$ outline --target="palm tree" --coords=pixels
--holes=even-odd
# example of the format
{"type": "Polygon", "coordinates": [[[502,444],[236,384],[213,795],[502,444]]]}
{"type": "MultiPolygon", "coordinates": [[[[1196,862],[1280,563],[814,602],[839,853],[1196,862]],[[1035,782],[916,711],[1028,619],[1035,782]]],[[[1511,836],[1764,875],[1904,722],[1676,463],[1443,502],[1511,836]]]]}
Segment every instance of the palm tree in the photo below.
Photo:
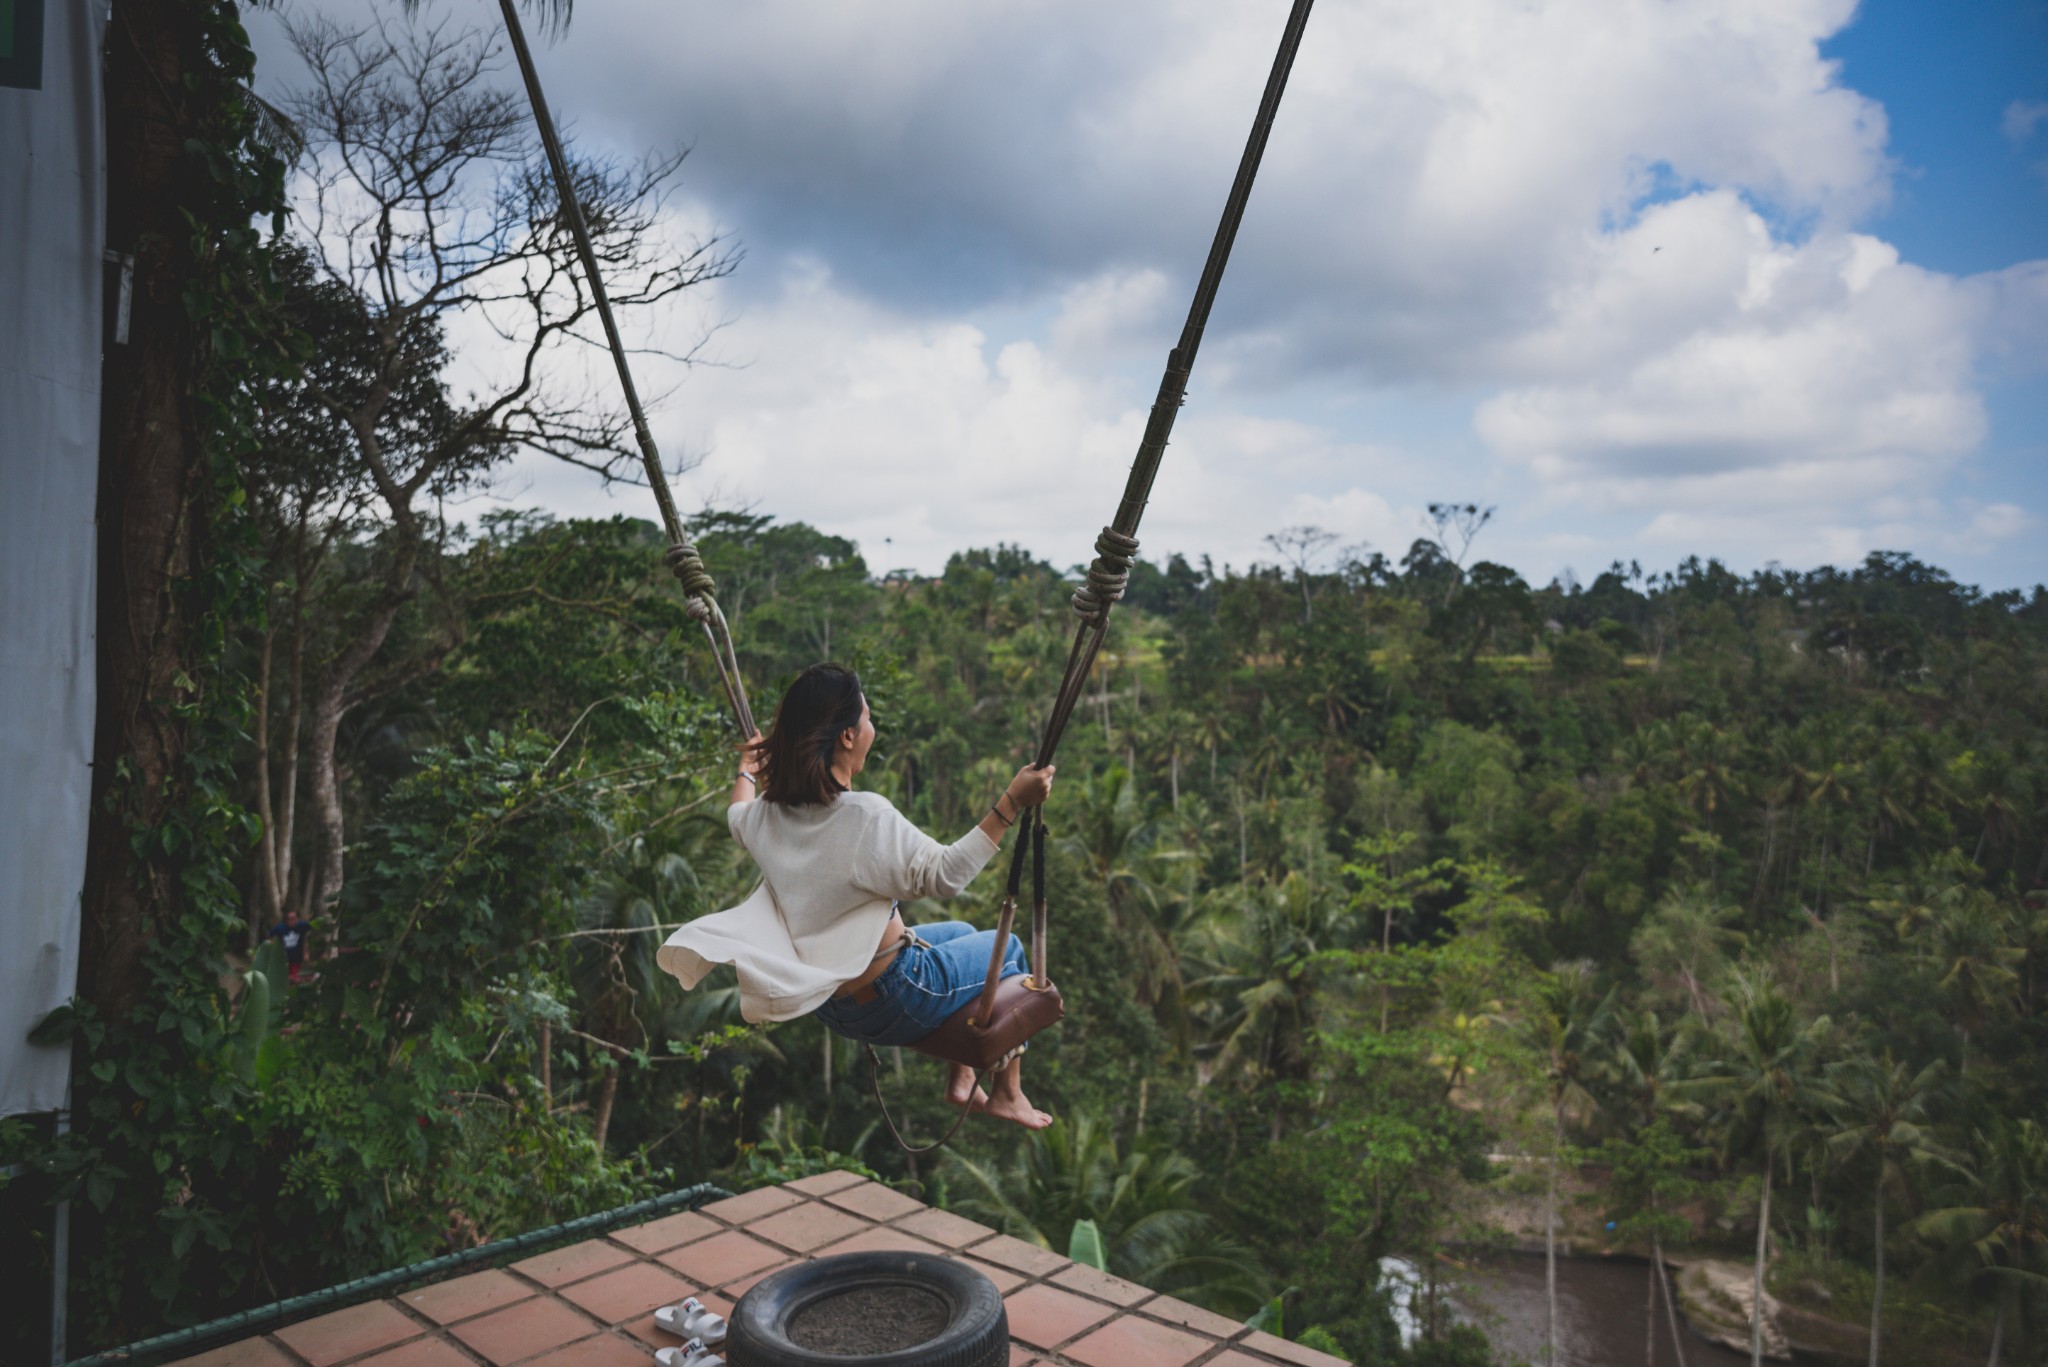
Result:
{"type": "Polygon", "coordinates": [[[1089,877],[1103,889],[1115,930],[1133,954],[1132,970],[1139,1000],[1149,1007],[1157,1006],[1163,997],[1178,997],[1180,970],[1176,949],[1159,916],[1168,874],[1175,864],[1188,858],[1186,850],[1161,846],[1159,824],[1144,805],[1131,773],[1120,765],[1113,765],[1092,782],[1084,782],[1073,799],[1072,832],[1063,842],[1081,861],[1089,877]]]}
{"type": "MultiPolygon", "coordinates": [[[[1668,1109],[1678,1108],[1677,1093],[1686,1075],[1693,1035],[1665,1029],[1654,1011],[1615,1016],[1607,1053],[1607,1082],[1616,1096],[1609,1113],[1622,1121],[1625,1135],[1646,1136],[1664,1117],[1668,1109]]],[[[1651,1238],[1650,1290],[1646,1310],[1646,1330],[1653,1345],[1655,1333],[1655,1305],[1660,1288],[1663,1293],[1679,1367],[1685,1360],[1663,1254],[1658,1191],[1653,1183],[1644,1192],[1646,1224],[1651,1238]]],[[[1653,1348],[1646,1351],[1646,1363],[1654,1358],[1653,1348]]]]}
{"type": "Polygon", "coordinates": [[[1869,876],[1874,864],[1876,846],[1880,839],[1888,841],[1903,831],[1917,829],[1921,820],[1911,801],[1913,775],[1911,766],[1898,742],[1887,742],[1868,763],[1865,770],[1864,795],[1869,807],[1871,821],[1866,843],[1865,877],[1869,876]]]}
{"type": "Polygon", "coordinates": [[[1988,1130],[1978,1130],[1973,1137],[1974,1168],[1968,1175],[1976,1202],[1936,1209],[1913,1223],[1913,1231],[1953,1245],[1968,1245],[1991,1274],[1999,1301],[1988,1367],[1998,1367],[2008,1311],[2021,1288],[2048,1286],[2048,1267],[2042,1266],[2041,1255],[2048,1250],[2048,1133],[2037,1120],[1998,1117],[1988,1130]]]}
{"type": "Polygon", "coordinates": [[[1254,1254],[1222,1233],[1205,1206],[1201,1169],[1185,1155],[1140,1136],[1125,1151],[1100,1119],[1085,1113],[1033,1133],[1005,1166],[950,1150],[945,1160],[957,1193],[954,1208],[1024,1240],[1064,1253],[1071,1247],[1076,1224],[1092,1220],[1100,1236],[1108,1271],[1141,1284],[1233,1314],[1246,1315],[1264,1303],[1270,1291],[1254,1254]]]}
{"type": "Polygon", "coordinates": [[[1829,1023],[1826,1016],[1802,1025],[1793,1003],[1781,994],[1766,970],[1758,969],[1736,975],[1730,1011],[1714,1041],[1719,1055],[1687,1090],[1719,1101],[1730,1144],[1760,1138],[1764,1152],[1753,1283],[1751,1354],[1753,1367],[1761,1367],[1764,1281],[1774,1171],[1796,1115],[1820,1095],[1815,1065],[1819,1042],[1829,1023]]]}
{"type": "Polygon", "coordinates": [[[1980,821],[1980,836],[1972,857],[1981,863],[1988,845],[2003,845],[2012,839],[2031,804],[2027,776],[2008,749],[1993,742],[1981,752],[1972,752],[1970,804],[1980,821]]]}
{"type": "Polygon", "coordinates": [[[1940,976],[1936,985],[1949,999],[1960,1042],[1959,1073],[1967,1073],[1971,1039],[1991,1013],[2013,1003],[2019,983],[2018,967],[2027,951],[2006,941],[2011,920],[1995,895],[1979,887],[1964,887],[1945,900],[1922,932],[1940,976]]]}
{"type": "MultiPolygon", "coordinates": [[[[1815,909],[1825,913],[1828,899],[1827,880],[1835,815],[1854,810],[1854,791],[1860,782],[1860,766],[1849,757],[1843,735],[1836,725],[1816,725],[1805,738],[1800,756],[1793,761],[1793,780],[1784,785],[1783,793],[1818,811],[1821,819],[1819,868],[1816,877],[1815,909]]],[[[1839,990],[1838,979],[1830,984],[1839,990]]]]}
{"type": "Polygon", "coordinates": [[[1887,1187],[1904,1186],[1906,1164],[1946,1158],[1944,1151],[1934,1142],[1928,1113],[1946,1064],[1939,1058],[1916,1071],[1887,1051],[1881,1059],[1860,1059],[1831,1068],[1830,1106],[1837,1125],[1827,1142],[1831,1152],[1845,1157],[1865,1153],[1874,1157],[1876,1170],[1873,1209],[1873,1228],[1875,1271],[1867,1367],[1879,1367],[1885,1274],[1885,1199],[1887,1187]]]}
{"type": "MultiPolygon", "coordinates": [[[[570,941],[569,969],[583,1035],[606,1055],[592,1105],[593,1138],[601,1152],[605,1146],[619,1090],[622,1060],[660,1040],[690,1039],[740,1022],[738,988],[728,968],[690,993],[678,993],[654,960],[665,930],[704,910],[705,895],[696,872],[707,856],[705,845],[724,825],[716,820],[693,819],[671,834],[664,849],[642,835],[625,844],[611,867],[595,879],[577,906],[577,929],[570,941]]],[[[749,1055],[782,1057],[769,1035],[757,1034],[742,1046],[749,1055]]]]}
{"type": "Polygon", "coordinates": [[[1616,990],[1597,997],[1593,966],[1585,960],[1556,963],[1548,972],[1539,974],[1520,1013],[1518,1032],[1542,1077],[1553,1135],[1546,1192],[1546,1274],[1548,1362],[1553,1367],[1559,1360],[1555,1241],[1558,1167],[1564,1144],[1564,1129],[1568,1111],[1590,1112],[1596,1105],[1588,1087],[1596,1071],[1598,1051],[1612,1011],[1616,990]]]}
{"type": "Polygon", "coordinates": [[[1297,872],[1276,884],[1257,884],[1212,898],[1208,915],[1190,944],[1199,974],[1189,984],[1189,998],[1200,1010],[1209,1038],[1212,1076],[1240,1075],[1249,1080],[1304,1076],[1313,1015],[1314,955],[1342,945],[1350,919],[1344,899],[1317,887],[1297,872]]]}
{"type": "Polygon", "coordinates": [[[1703,718],[1684,718],[1679,723],[1680,773],[1676,784],[1690,805],[1704,816],[1708,830],[1712,832],[1718,812],[1740,793],[1738,769],[1740,758],[1739,739],[1703,718]]]}

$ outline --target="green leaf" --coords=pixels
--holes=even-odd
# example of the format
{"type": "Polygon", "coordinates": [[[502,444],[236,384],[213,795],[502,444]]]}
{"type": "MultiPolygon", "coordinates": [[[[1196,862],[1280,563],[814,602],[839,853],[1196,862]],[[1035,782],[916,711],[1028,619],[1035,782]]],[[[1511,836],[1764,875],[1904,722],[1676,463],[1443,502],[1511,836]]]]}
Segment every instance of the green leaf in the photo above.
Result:
{"type": "Polygon", "coordinates": [[[1071,1233],[1067,1256],[1074,1262],[1103,1271],[1107,1271],[1106,1253],[1098,1224],[1093,1219],[1080,1219],[1075,1222],[1071,1233]]]}
{"type": "Polygon", "coordinates": [[[1247,1326],[1285,1338],[1285,1300],[1288,1295],[1299,1293],[1300,1287],[1289,1287],[1271,1299],[1245,1322],[1247,1326]]]}
{"type": "Polygon", "coordinates": [[[27,1038],[31,1044],[49,1046],[68,1043],[76,1032],[78,1024],[77,1012],[72,1004],[67,1003],[57,1007],[42,1018],[30,1031],[27,1038]]]}
{"type": "Polygon", "coordinates": [[[244,1082],[256,1082],[258,1055],[267,1038],[275,1038],[270,1034],[272,988],[268,977],[260,971],[251,970],[245,977],[246,987],[233,1047],[234,1069],[244,1082]]]}
{"type": "Polygon", "coordinates": [[[257,1051],[254,1067],[253,1078],[254,1085],[259,1089],[267,1087],[281,1069],[284,1061],[284,1040],[276,1034],[271,1034],[263,1040],[257,1051]]]}

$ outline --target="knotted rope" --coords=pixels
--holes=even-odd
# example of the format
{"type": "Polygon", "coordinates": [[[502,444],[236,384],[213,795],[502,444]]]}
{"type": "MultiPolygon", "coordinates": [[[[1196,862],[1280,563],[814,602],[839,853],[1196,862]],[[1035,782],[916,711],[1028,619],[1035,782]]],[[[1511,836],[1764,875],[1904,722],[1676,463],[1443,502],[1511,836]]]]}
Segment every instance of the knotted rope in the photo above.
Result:
{"type": "Polygon", "coordinates": [[[672,544],[665,553],[664,560],[684,590],[684,611],[702,627],[709,642],[727,700],[743,736],[751,736],[756,731],[729,627],[715,598],[716,584],[704,565],[698,548],[687,537],[672,544]]]}
{"type": "Polygon", "coordinates": [[[685,541],[670,546],[665,555],[665,562],[681,585],[686,596],[685,610],[692,619],[701,622],[708,621],[715,601],[716,584],[706,569],[694,543],[685,541]]]}
{"type": "MultiPolygon", "coordinates": [[[[1205,328],[1314,0],[1295,0],[1178,344],[1171,350],[1115,518],[1095,539],[1096,556],[1071,601],[1080,620],[1034,762],[1039,768],[1051,763],[1105,638],[1110,612],[1126,592],[1139,547],[1138,528],[1180,407],[1205,328]]],[[[1028,849],[1033,850],[1032,957],[1034,976],[1046,980],[1047,911],[1044,865],[1045,832],[1042,808],[1033,808],[1012,856],[997,945],[1006,944],[1028,849]]]]}
{"type": "Polygon", "coordinates": [[[501,9],[561,204],[594,305],[601,321],[629,412],[647,483],[655,497],[670,547],[665,559],[684,587],[686,613],[701,625],[710,644],[733,719],[743,738],[756,731],[729,628],[715,598],[715,585],[682,525],[631,371],[573,182],[513,0],[500,0],[501,9]]]}
{"type": "MultiPolygon", "coordinates": [[[[1180,407],[1205,328],[1314,0],[1295,0],[1177,346],[1171,350],[1115,517],[1095,541],[1096,556],[1071,600],[1080,620],[1056,697],[1041,736],[1035,764],[1050,764],[1100,649],[1112,607],[1124,596],[1139,545],[1136,534],[1180,407]]],[[[1023,841],[1013,859],[1021,864],[1023,841]]]]}
{"type": "Polygon", "coordinates": [[[1114,527],[1105,527],[1095,542],[1097,556],[1088,569],[1085,582],[1072,596],[1072,605],[1085,623],[1104,624],[1113,606],[1125,593],[1139,546],[1136,538],[1117,531],[1114,527]]]}

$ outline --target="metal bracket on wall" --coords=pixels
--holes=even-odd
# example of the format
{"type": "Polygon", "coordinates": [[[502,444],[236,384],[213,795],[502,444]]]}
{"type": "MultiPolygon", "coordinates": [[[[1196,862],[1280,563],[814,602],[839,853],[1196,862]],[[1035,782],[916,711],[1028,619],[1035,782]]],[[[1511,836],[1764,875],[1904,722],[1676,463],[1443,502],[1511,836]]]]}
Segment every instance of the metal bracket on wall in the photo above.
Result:
{"type": "Polygon", "coordinates": [[[103,262],[120,267],[116,296],[113,341],[120,346],[128,344],[135,272],[135,256],[131,253],[119,252],[110,248],[103,250],[103,262]]]}

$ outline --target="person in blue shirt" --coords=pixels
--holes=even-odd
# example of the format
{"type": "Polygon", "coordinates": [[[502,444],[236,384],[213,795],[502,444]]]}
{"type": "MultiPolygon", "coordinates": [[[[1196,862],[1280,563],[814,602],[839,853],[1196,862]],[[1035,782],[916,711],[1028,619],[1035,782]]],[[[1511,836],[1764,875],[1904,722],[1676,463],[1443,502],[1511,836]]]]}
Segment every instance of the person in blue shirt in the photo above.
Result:
{"type": "Polygon", "coordinates": [[[294,983],[301,981],[306,943],[311,925],[300,918],[297,909],[287,909],[283,921],[269,929],[268,936],[281,942],[287,962],[289,980],[294,983]]]}

